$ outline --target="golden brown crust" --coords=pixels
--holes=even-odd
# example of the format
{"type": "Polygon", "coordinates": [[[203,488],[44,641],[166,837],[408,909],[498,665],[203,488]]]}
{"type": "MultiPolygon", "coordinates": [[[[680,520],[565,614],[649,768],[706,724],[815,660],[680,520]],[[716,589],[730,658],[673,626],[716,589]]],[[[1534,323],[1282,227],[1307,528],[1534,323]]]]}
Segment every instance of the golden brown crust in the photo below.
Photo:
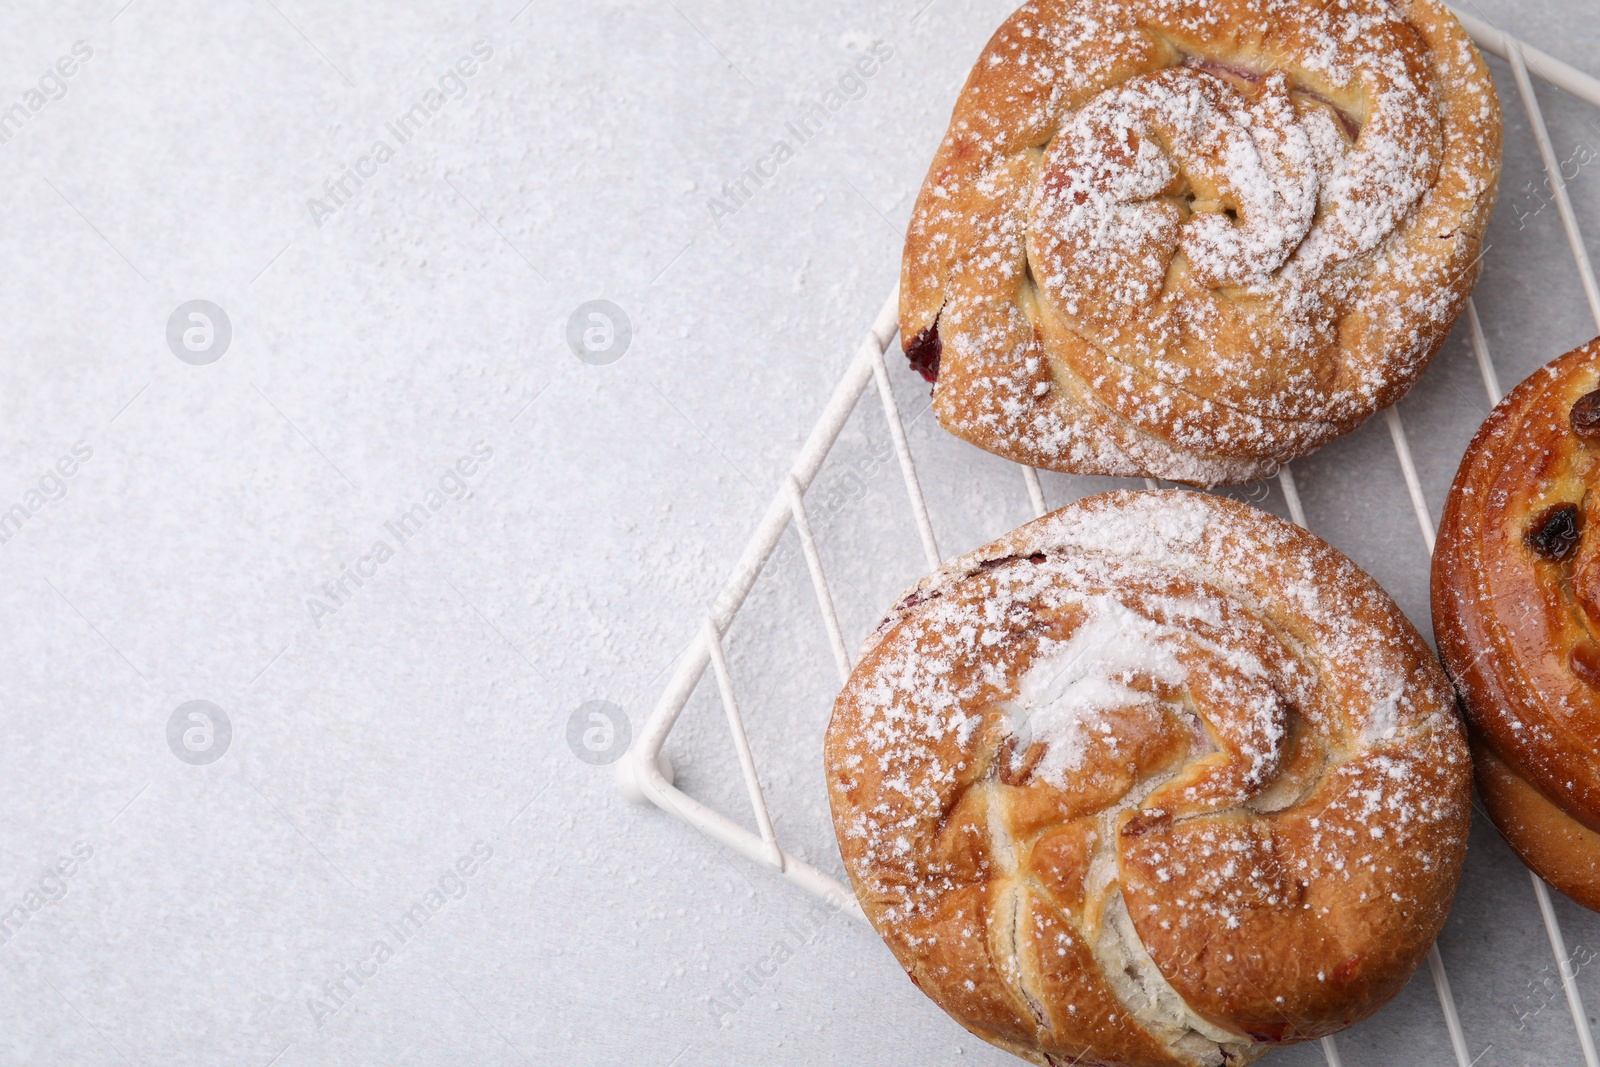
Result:
{"type": "Polygon", "coordinates": [[[1108,493],[1057,511],[941,569],[906,596],[871,637],[835,707],[826,738],[825,767],[841,854],[863,908],[915,983],[973,1033],[1034,1062],[1145,1065],[1248,1063],[1272,1045],[1326,1035],[1372,1013],[1404,984],[1441,928],[1459,875],[1468,824],[1471,767],[1449,685],[1428,648],[1381,588],[1339,553],[1302,529],[1229,500],[1186,492],[1108,493]]]}
{"type": "Polygon", "coordinates": [[[933,406],[946,429],[1006,458],[1068,472],[1162,477],[1201,485],[1254,478],[1348,430],[1405,393],[1441,343],[1473,284],[1500,171],[1500,117],[1492,79],[1459,23],[1435,0],[1320,2],[1305,0],[1033,0],[1003,23],[973,67],[914,209],[901,270],[901,327],[914,363],[938,367],[933,406]]]}
{"type": "Polygon", "coordinates": [[[1571,424],[1573,405],[1600,386],[1600,339],[1560,357],[1523,382],[1494,409],[1467,450],[1447,502],[1433,565],[1432,599],[1435,634],[1442,659],[1460,693],[1471,728],[1480,789],[1496,826],[1535,872],[1589,908],[1600,904],[1600,649],[1593,634],[1600,619],[1600,532],[1590,529],[1600,518],[1600,497],[1589,489],[1600,480],[1600,441],[1582,439],[1571,424]]]}
{"type": "Polygon", "coordinates": [[[1571,817],[1496,755],[1492,748],[1479,744],[1472,747],[1478,788],[1488,814],[1524,862],[1557,889],[1589,909],[1600,910],[1600,835],[1571,817]]]}

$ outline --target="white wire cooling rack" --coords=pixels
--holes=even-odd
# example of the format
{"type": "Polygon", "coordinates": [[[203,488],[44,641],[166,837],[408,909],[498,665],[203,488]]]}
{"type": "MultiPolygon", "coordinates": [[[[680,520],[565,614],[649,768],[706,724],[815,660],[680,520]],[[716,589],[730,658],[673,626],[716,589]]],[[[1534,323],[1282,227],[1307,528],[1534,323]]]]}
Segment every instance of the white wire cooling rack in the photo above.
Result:
{"type": "MultiPolygon", "coordinates": [[[[794,525],[814,588],[821,618],[842,684],[853,666],[806,511],[806,493],[869,383],[875,383],[929,570],[942,562],[883,356],[897,334],[898,285],[884,304],[697,634],[693,637],[635,743],[617,765],[618,786],[631,800],[652,803],[740,854],[864,921],[865,916],[849,887],[781,848],[776,839],[724,650],[723,639],[790,523],[794,525]],[[676,788],[663,745],[708,668],[712,668],[759,832],[754,833],[676,788]]],[[[1458,10],[1457,17],[1481,49],[1508,62],[1535,136],[1553,200],[1563,224],[1590,309],[1600,331],[1600,291],[1529,72],[1600,108],[1600,81],[1458,10]]],[[[1600,1067],[1600,1058],[1547,884],[1529,871],[1533,889],[1587,1067],[1600,1067]]],[[[1383,412],[1423,541],[1431,556],[1436,531],[1398,410],[1392,406],[1383,412]]],[[[1473,1065],[1443,959],[1436,945],[1429,951],[1428,964],[1458,1067],[1473,1065]]],[[[1501,400],[1501,390],[1475,306],[1470,298],[1465,309],[1472,347],[1491,406],[1501,400]]],[[[1277,474],[1292,520],[1309,529],[1291,466],[1285,465],[1277,474]]],[[[1021,473],[1036,516],[1048,510],[1037,471],[1022,465],[1021,473]]],[[[1322,1049],[1332,1067],[1343,1067],[1334,1037],[1322,1038],[1322,1049]]]]}

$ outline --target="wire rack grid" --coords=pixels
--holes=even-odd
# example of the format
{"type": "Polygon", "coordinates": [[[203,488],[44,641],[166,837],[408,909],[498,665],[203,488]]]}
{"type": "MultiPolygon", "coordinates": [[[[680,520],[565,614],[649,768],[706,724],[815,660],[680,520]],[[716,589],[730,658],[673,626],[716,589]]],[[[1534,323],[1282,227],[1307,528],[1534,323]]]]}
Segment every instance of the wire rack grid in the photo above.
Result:
{"type": "MultiPolygon", "coordinates": [[[[943,562],[883,356],[898,334],[898,285],[884,303],[704,621],[679,660],[662,695],[617,770],[618,788],[633,801],[653,804],[729,848],[864,922],[866,918],[849,887],[784,849],[777,842],[724,649],[724,638],[789,525],[796,530],[841,685],[853,667],[806,509],[806,494],[868,385],[876,386],[928,569],[943,562]],[[675,787],[663,746],[709,666],[712,670],[759,832],[755,833],[675,787]]],[[[1484,20],[1458,10],[1454,12],[1479,47],[1510,65],[1590,310],[1600,331],[1600,290],[1533,85],[1533,75],[1600,108],[1600,81],[1502,32],[1484,20]]],[[[1600,1058],[1548,885],[1530,870],[1532,888],[1586,1066],[1600,1067],[1600,1058]]],[[[1431,556],[1436,530],[1398,409],[1392,406],[1383,413],[1424,545],[1431,556]]],[[[1426,957],[1457,1067],[1473,1065],[1444,962],[1436,944],[1426,957]]],[[[1465,310],[1473,354],[1491,407],[1501,399],[1501,388],[1475,305],[1469,297],[1465,310]]],[[[1292,520],[1309,529],[1292,467],[1286,464],[1276,473],[1292,520]]],[[[1049,510],[1036,469],[1018,464],[1035,515],[1049,510]]],[[[1331,1067],[1343,1067],[1336,1038],[1326,1037],[1320,1044],[1331,1067]]]]}

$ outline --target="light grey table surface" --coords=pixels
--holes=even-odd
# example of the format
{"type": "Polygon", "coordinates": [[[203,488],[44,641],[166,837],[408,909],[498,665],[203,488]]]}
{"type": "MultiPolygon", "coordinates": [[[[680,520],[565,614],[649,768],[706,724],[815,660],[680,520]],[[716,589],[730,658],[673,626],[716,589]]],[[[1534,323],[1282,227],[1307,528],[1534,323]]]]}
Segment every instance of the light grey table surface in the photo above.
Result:
{"type": "MultiPolygon", "coordinates": [[[[587,700],[612,700],[639,726],[896,275],[901,228],[963,76],[1010,0],[741,3],[696,0],[319,5],[300,0],[89,0],[0,6],[0,108],[23,105],[0,149],[0,507],[28,514],[0,546],[0,909],[0,1064],[998,1064],[1015,1062],[969,1037],[912,988],[874,935],[653,809],[634,807],[567,743],[569,715],[587,700]],[[580,362],[564,340],[573,310],[597,298],[624,309],[632,342],[609,366],[580,362]],[[826,126],[734,206],[724,186],[770,155],[790,120],[835,89],[847,96],[826,126]],[[220,306],[232,328],[225,352],[216,336],[169,344],[169,318],[197,298],[220,306]],[[178,708],[197,699],[222,709],[232,734],[205,731],[178,708]],[[893,52],[869,80],[846,75],[876,41],[893,52]]],[[[729,638],[754,747],[785,844],[838,872],[818,768],[832,669],[792,535],[729,638]]],[[[1525,872],[1481,823],[1441,948],[1478,1064],[1578,1063],[1576,1040],[1525,872]]],[[[1491,62],[1505,99],[1507,164],[1478,304],[1505,385],[1594,333],[1554,208],[1540,209],[1536,149],[1505,65],[1491,62]]],[[[818,530],[851,641],[863,634],[922,562],[878,411],[864,404],[817,482],[818,530]]],[[[1426,553],[1381,419],[1296,466],[1311,525],[1377,576],[1426,631],[1426,553]]],[[[892,371],[945,551],[968,549],[1029,517],[1016,473],[920,419],[928,392],[895,358],[892,371]]],[[[1401,408],[1434,514],[1487,401],[1461,329],[1401,408]]],[[[1340,1039],[1346,1065],[1454,1063],[1432,984],[1424,973],[1381,1015],[1340,1039]]],[[[747,809],[717,702],[703,685],[669,746],[685,790],[743,818],[747,809]]],[[[1600,14],[1590,5],[1483,0],[1483,16],[1576,65],[1599,73],[1600,14]]],[[[1600,112],[1542,88],[1561,158],[1595,161],[1600,112]]],[[[1557,900],[1587,1002],[1600,1007],[1600,919],[1557,900]]],[[[1600,239],[1600,167],[1580,166],[1571,191],[1587,232],[1600,239]]],[[[1047,475],[1053,504],[1106,484],[1047,475]]],[[[1273,1054],[1282,1067],[1322,1061],[1310,1045],[1273,1054]]],[[[1264,485],[1239,491],[1282,513],[1282,497],[1264,485]]]]}

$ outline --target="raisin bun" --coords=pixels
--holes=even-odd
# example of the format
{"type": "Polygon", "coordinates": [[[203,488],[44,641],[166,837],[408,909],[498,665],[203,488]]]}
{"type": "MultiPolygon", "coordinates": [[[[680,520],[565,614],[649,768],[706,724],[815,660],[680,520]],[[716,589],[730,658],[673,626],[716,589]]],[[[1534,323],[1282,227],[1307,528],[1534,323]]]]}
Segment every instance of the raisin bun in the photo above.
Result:
{"type": "Polygon", "coordinates": [[[1480,794],[1491,818],[1524,861],[1545,880],[1587,907],[1600,910],[1600,580],[1600,467],[1600,341],[1596,339],[1550,363],[1507,395],[1481,427],[1462,461],[1446,505],[1433,566],[1432,603],[1437,645],[1467,711],[1480,794]]]}

